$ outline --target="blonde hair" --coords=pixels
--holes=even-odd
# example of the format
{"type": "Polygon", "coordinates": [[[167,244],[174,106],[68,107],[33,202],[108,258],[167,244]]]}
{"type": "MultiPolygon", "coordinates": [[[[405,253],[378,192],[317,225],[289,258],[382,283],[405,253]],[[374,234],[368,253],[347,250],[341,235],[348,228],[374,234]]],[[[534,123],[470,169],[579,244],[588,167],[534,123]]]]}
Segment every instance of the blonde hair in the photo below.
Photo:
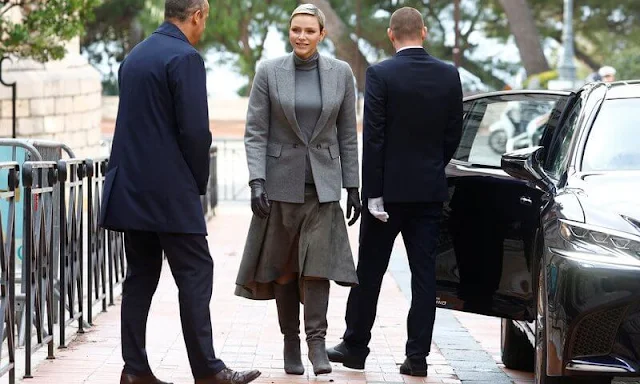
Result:
{"type": "Polygon", "coordinates": [[[292,20],[296,15],[303,14],[315,16],[319,22],[320,30],[323,30],[325,26],[325,16],[323,12],[316,6],[314,4],[306,3],[307,4],[302,4],[297,7],[292,13],[289,20],[290,26],[292,20]]]}

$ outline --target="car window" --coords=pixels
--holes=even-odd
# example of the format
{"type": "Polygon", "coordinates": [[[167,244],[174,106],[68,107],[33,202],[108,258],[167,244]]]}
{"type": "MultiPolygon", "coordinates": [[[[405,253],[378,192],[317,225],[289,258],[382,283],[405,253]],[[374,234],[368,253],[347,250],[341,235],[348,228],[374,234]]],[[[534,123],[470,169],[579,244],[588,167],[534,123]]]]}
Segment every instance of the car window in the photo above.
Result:
{"type": "Polygon", "coordinates": [[[605,100],[592,126],[587,140],[583,157],[582,170],[587,171],[639,170],[640,170],[640,117],[637,112],[640,108],[640,98],[605,100]]]}
{"type": "Polygon", "coordinates": [[[457,160],[468,162],[475,165],[500,167],[502,155],[507,152],[538,145],[545,129],[552,110],[561,97],[553,95],[520,95],[502,96],[495,96],[465,102],[465,116],[462,139],[460,145],[453,158],[457,160]]]}
{"type": "Polygon", "coordinates": [[[582,99],[578,99],[571,108],[560,128],[552,139],[551,143],[547,152],[544,170],[553,177],[559,178],[563,171],[566,167],[570,145],[575,133],[582,107],[582,99]]]}

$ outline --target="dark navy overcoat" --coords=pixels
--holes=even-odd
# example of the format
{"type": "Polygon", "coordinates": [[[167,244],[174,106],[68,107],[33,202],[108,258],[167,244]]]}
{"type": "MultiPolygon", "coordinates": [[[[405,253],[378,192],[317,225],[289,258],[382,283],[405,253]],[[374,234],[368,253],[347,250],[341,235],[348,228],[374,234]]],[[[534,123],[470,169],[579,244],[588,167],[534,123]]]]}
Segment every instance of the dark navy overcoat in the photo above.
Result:
{"type": "Polygon", "coordinates": [[[206,190],[209,174],[209,151],[212,140],[209,125],[206,84],[206,72],[202,56],[188,41],[184,34],[173,24],[165,22],[150,36],[136,46],[125,59],[119,68],[119,106],[114,137],[103,190],[100,223],[104,228],[120,231],[135,230],[157,232],[207,234],[200,197],[206,190]]]}

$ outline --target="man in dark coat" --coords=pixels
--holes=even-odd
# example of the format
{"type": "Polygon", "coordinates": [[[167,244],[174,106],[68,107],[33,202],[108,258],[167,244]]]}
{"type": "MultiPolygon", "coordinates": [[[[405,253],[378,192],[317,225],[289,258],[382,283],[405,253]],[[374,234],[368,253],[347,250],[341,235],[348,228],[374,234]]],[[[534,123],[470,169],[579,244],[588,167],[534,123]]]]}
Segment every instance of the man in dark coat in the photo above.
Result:
{"type": "Polygon", "coordinates": [[[206,190],[209,174],[209,151],[212,140],[209,125],[205,69],[202,57],[194,47],[203,33],[210,8],[207,0],[165,0],[165,22],[150,36],[134,48],[120,66],[118,82],[120,91],[119,107],[113,144],[104,186],[100,223],[104,228],[124,232],[128,276],[124,282],[121,315],[122,354],[125,363],[121,378],[123,384],[160,384],[151,371],[145,349],[146,323],[152,298],[160,278],[163,251],[167,259],[178,287],[182,328],[192,372],[197,384],[238,384],[251,382],[261,374],[257,371],[233,372],[214,353],[209,306],[212,294],[213,264],[206,238],[207,232],[200,197],[206,190]]]}
{"type": "Polygon", "coordinates": [[[347,329],[342,343],[328,350],[329,359],[357,369],[364,368],[382,280],[388,265],[392,248],[397,235],[401,232],[406,246],[412,277],[412,300],[407,322],[408,340],[406,344],[406,359],[400,368],[400,373],[418,376],[427,376],[426,357],[429,353],[435,316],[435,251],[443,202],[448,199],[445,167],[452,157],[460,141],[463,115],[461,83],[457,69],[429,55],[422,47],[427,32],[421,15],[416,9],[406,7],[398,10],[391,17],[388,35],[397,52],[394,57],[368,68],[366,75],[363,138],[363,202],[367,202],[368,212],[364,212],[361,221],[359,255],[357,270],[359,285],[351,289],[346,312],[347,329]]]}

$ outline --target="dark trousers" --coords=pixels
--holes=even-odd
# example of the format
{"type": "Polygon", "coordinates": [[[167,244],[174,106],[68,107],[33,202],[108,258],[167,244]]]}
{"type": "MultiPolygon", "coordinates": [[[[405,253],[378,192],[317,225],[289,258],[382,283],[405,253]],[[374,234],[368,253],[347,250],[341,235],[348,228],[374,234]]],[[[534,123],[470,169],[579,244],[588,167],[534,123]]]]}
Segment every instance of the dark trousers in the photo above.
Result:
{"type": "Polygon", "coordinates": [[[406,247],[411,274],[412,301],[407,320],[408,339],[406,345],[406,356],[412,358],[424,358],[429,354],[435,317],[436,288],[435,283],[435,251],[439,230],[439,225],[442,209],[442,203],[387,203],[384,208],[389,214],[388,222],[384,223],[375,218],[365,209],[361,220],[359,254],[357,270],[359,285],[351,289],[347,304],[346,317],[347,329],[343,338],[349,347],[357,351],[366,348],[371,338],[371,332],[377,312],[377,305],[383,278],[388,266],[393,245],[397,235],[401,232],[406,247]]]}
{"type": "MultiPolygon", "coordinates": [[[[145,348],[146,325],[150,306],[160,278],[164,251],[179,292],[179,304],[183,335],[193,376],[198,379],[213,375],[225,368],[224,363],[215,357],[209,306],[212,294],[213,280],[213,261],[210,255],[206,238],[202,235],[173,234],[133,231],[127,231],[125,235],[125,246],[127,262],[127,272],[123,287],[121,318],[122,355],[125,363],[124,372],[136,375],[143,375],[151,372],[145,348]]],[[[162,333],[151,337],[163,337],[162,333]]]]}

